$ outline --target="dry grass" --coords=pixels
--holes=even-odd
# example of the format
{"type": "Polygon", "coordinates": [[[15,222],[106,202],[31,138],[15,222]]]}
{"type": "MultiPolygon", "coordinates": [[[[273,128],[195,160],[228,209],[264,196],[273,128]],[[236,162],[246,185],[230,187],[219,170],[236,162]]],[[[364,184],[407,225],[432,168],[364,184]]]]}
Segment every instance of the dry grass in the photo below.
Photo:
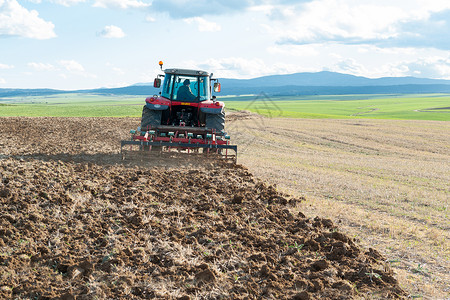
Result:
{"type": "Polygon", "coordinates": [[[355,120],[270,119],[254,116],[250,118],[236,118],[228,124],[228,129],[239,146],[239,163],[245,164],[254,174],[277,184],[279,190],[298,196],[306,196],[306,201],[298,208],[310,216],[319,216],[333,219],[350,235],[358,238],[363,246],[380,250],[395,269],[402,284],[412,295],[424,299],[445,299],[450,297],[450,242],[449,193],[450,171],[450,123],[435,121],[355,120]]]}

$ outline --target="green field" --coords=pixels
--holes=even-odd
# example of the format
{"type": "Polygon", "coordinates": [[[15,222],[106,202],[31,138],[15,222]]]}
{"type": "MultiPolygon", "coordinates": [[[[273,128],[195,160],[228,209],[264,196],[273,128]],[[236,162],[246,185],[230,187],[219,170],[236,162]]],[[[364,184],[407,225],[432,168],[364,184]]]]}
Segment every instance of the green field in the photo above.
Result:
{"type": "MultiPolygon", "coordinates": [[[[257,96],[223,97],[218,99],[226,102],[226,108],[234,110],[247,110],[271,117],[306,118],[316,119],[321,118],[343,119],[348,118],[392,119],[433,120],[450,120],[450,94],[427,94],[425,95],[353,95],[319,96],[287,96],[279,97],[257,96]]],[[[77,94],[54,95],[56,96],[0,98],[0,116],[31,116],[80,117],[140,117],[145,96],[112,96],[77,94]]]]}
{"type": "Polygon", "coordinates": [[[43,116],[48,117],[133,117],[140,116],[142,112],[142,107],[145,102],[145,96],[109,96],[97,95],[75,94],[64,94],[51,96],[0,98],[0,116],[22,116],[39,117],[43,116]]]}
{"type": "Polygon", "coordinates": [[[248,99],[232,98],[227,103],[227,107],[236,110],[247,110],[272,117],[307,118],[330,118],[334,119],[355,118],[382,119],[402,119],[425,120],[450,120],[450,95],[436,94],[429,95],[366,95],[322,96],[288,97],[260,97],[255,101],[248,99]]]}

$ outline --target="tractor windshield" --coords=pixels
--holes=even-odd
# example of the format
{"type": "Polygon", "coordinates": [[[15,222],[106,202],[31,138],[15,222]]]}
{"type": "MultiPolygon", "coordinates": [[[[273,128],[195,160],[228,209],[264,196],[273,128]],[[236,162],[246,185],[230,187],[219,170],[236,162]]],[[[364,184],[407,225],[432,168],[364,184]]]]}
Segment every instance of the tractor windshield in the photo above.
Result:
{"type": "Polygon", "coordinates": [[[162,92],[162,96],[174,101],[191,102],[197,102],[206,100],[210,99],[209,77],[201,76],[178,75],[172,74],[166,74],[165,77],[162,92]]]}

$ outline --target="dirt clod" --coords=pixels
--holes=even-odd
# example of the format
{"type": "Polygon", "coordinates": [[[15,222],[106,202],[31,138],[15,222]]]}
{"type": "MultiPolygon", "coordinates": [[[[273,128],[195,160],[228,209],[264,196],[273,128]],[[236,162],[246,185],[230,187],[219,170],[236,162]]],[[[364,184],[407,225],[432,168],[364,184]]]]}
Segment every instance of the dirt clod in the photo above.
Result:
{"type": "Polygon", "coordinates": [[[317,261],[312,264],[312,269],[315,271],[321,271],[327,268],[328,268],[329,264],[327,260],[322,259],[322,260],[317,261]]]}
{"type": "Polygon", "coordinates": [[[205,282],[212,282],[216,280],[216,277],[213,271],[208,268],[201,271],[195,275],[195,279],[198,281],[205,282]]]}
{"type": "Polygon", "coordinates": [[[307,300],[311,299],[311,298],[308,292],[307,291],[303,291],[293,296],[292,300],[307,300]]]}

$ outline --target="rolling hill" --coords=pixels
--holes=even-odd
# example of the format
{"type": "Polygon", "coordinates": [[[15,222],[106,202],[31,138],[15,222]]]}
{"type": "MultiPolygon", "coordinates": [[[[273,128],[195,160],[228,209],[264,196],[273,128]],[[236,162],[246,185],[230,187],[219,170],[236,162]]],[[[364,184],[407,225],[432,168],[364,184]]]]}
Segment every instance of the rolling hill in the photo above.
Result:
{"type": "MultiPolygon", "coordinates": [[[[450,93],[450,80],[409,77],[386,77],[373,79],[364,77],[326,71],[314,73],[299,73],[283,75],[274,75],[266,76],[250,79],[234,79],[226,78],[220,79],[222,87],[221,95],[241,95],[266,93],[266,94],[279,96],[298,95],[320,95],[343,94],[377,94],[394,93],[398,94],[407,93],[450,93]]],[[[71,91],[67,91],[51,89],[0,89],[0,98],[22,96],[41,96],[66,93],[78,93],[110,95],[151,95],[159,93],[159,89],[154,88],[151,83],[141,83],[133,85],[119,88],[105,88],[71,91]]]]}

